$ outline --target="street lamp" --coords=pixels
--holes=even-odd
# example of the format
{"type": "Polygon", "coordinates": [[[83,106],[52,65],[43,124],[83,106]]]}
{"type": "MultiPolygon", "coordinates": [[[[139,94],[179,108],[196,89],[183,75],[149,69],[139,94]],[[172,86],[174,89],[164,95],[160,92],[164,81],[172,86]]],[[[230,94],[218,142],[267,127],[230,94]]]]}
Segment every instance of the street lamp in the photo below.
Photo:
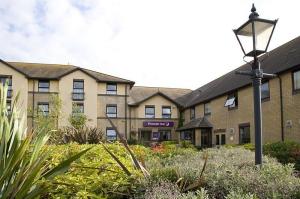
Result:
{"type": "Polygon", "coordinates": [[[252,71],[237,71],[236,73],[238,74],[251,76],[253,83],[254,105],[254,111],[255,133],[255,165],[262,165],[262,124],[261,101],[261,82],[262,78],[271,78],[277,75],[263,73],[263,71],[260,67],[260,63],[258,59],[258,56],[266,52],[268,48],[277,20],[271,20],[261,19],[256,11],[253,3],[251,13],[249,16],[249,20],[237,29],[233,30],[245,56],[249,57],[253,57],[252,67],[252,71]]]}

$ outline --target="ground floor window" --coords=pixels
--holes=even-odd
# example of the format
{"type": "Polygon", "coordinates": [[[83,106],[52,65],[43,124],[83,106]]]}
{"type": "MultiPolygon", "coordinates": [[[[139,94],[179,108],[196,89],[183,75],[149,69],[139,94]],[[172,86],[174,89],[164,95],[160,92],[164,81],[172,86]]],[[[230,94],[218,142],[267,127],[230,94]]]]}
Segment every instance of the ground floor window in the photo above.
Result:
{"type": "Polygon", "coordinates": [[[216,134],[216,144],[217,146],[221,145],[225,145],[226,143],[226,135],[224,134],[216,134]]]}
{"type": "Polygon", "coordinates": [[[246,125],[248,126],[240,126],[239,129],[240,144],[244,144],[249,143],[251,142],[250,137],[250,125],[246,125]]]}
{"type": "Polygon", "coordinates": [[[117,140],[117,136],[116,131],[112,128],[107,128],[106,131],[106,140],[109,141],[113,141],[117,140]]]}
{"type": "Polygon", "coordinates": [[[159,131],[160,137],[160,139],[158,140],[163,141],[171,140],[171,131],[170,131],[164,130],[166,131],[159,131]]]}
{"type": "Polygon", "coordinates": [[[183,131],[181,132],[180,133],[180,139],[183,140],[188,140],[192,141],[193,139],[193,132],[191,131],[183,131]]]}
{"type": "Polygon", "coordinates": [[[152,140],[157,141],[164,141],[171,140],[171,131],[167,130],[162,130],[164,131],[152,132],[152,140]]]}

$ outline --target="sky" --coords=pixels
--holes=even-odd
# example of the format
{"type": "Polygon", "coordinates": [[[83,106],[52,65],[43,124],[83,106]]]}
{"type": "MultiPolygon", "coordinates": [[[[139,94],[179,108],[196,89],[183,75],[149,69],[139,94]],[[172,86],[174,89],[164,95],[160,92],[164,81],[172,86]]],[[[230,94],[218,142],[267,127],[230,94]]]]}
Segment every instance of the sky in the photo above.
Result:
{"type": "Polygon", "coordinates": [[[244,0],[130,0],[0,0],[0,59],[7,61],[15,61],[39,63],[48,63],[69,64],[83,67],[116,76],[135,81],[137,86],[153,86],[183,88],[195,89],[232,70],[243,64],[243,54],[232,30],[238,27],[248,20],[252,4],[254,3],[261,18],[272,19],[279,19],[270,44],[269,51],[295,38],[300,35],[299,12],[300,0],[258,0],[254,1],[244,0]]]}

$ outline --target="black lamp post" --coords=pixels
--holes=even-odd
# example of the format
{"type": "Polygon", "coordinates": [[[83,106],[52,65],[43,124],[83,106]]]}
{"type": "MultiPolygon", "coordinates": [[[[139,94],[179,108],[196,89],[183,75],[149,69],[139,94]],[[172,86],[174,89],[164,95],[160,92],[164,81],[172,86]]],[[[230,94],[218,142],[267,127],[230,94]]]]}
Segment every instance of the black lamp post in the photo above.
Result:
{"type": "Polygon", "coordinates": [[[277,20],[271,20],[261,19],[256,11],[253,3],[251,13],[249,16],[249,20],[237,29],[233,30],[235,34],[243,52],[245,56],[249,57],[253,57],[252,67],[252,71],[238,71],[237,74],[246,75],[251,76],[253,83],[254,105],[254,111],[255,133],[255,165],[262,165],[262,124],[261,101],[261,82],[262,78],[271,78],[277,75],[263,73],[263,71],[260,67],[260,63],[258,59],[258,56],[266,52],[268,48],[277,20]]]}

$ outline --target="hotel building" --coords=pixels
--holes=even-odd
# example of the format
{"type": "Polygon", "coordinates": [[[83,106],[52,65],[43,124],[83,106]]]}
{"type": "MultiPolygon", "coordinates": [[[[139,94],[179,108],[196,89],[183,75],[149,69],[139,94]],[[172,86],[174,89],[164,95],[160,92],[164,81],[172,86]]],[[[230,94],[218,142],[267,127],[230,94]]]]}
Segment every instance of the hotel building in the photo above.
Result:
{"type": "MultiPolygon", "coordinates": [[[[105,115],[109,116],[122,134],[128,139],[136,139],[141,143],[147,144],[152,141],[175,140],[189,140],[199,147],[209,147],[226,144],[240,144],[254,142],[253,92],[250,78],[234,74],[239,70],[250,70],[250,65],[246,64],[226,74],[195,90],[170,88],[146,87],[135,86],[133,81],[70,65],[9,62],[0,60],[0,77],[2,82],[9,81],[8,104],[19,91],[22,110],[27,119],[28,129],[32,129],[34,125],[34,113],[41,111],[46,114],[51,110],[51,96],[56,95],[62,100],[62,117],[58,120],[57,127],[69,126],[68,117],[73,112],[72,108],[74,103],[88,117],[87,125],[98,128],[105,133],[108,140],[114,140],[118,139],[115,132],[111,127],[105,115]]],[[[284,140],[295,140],[300,142],[300,36],[260,57],[262,69],[267,73],[277,74],[276,78],[264,80],[262,86],[263,142],[270,142],[284,140]]]]}

